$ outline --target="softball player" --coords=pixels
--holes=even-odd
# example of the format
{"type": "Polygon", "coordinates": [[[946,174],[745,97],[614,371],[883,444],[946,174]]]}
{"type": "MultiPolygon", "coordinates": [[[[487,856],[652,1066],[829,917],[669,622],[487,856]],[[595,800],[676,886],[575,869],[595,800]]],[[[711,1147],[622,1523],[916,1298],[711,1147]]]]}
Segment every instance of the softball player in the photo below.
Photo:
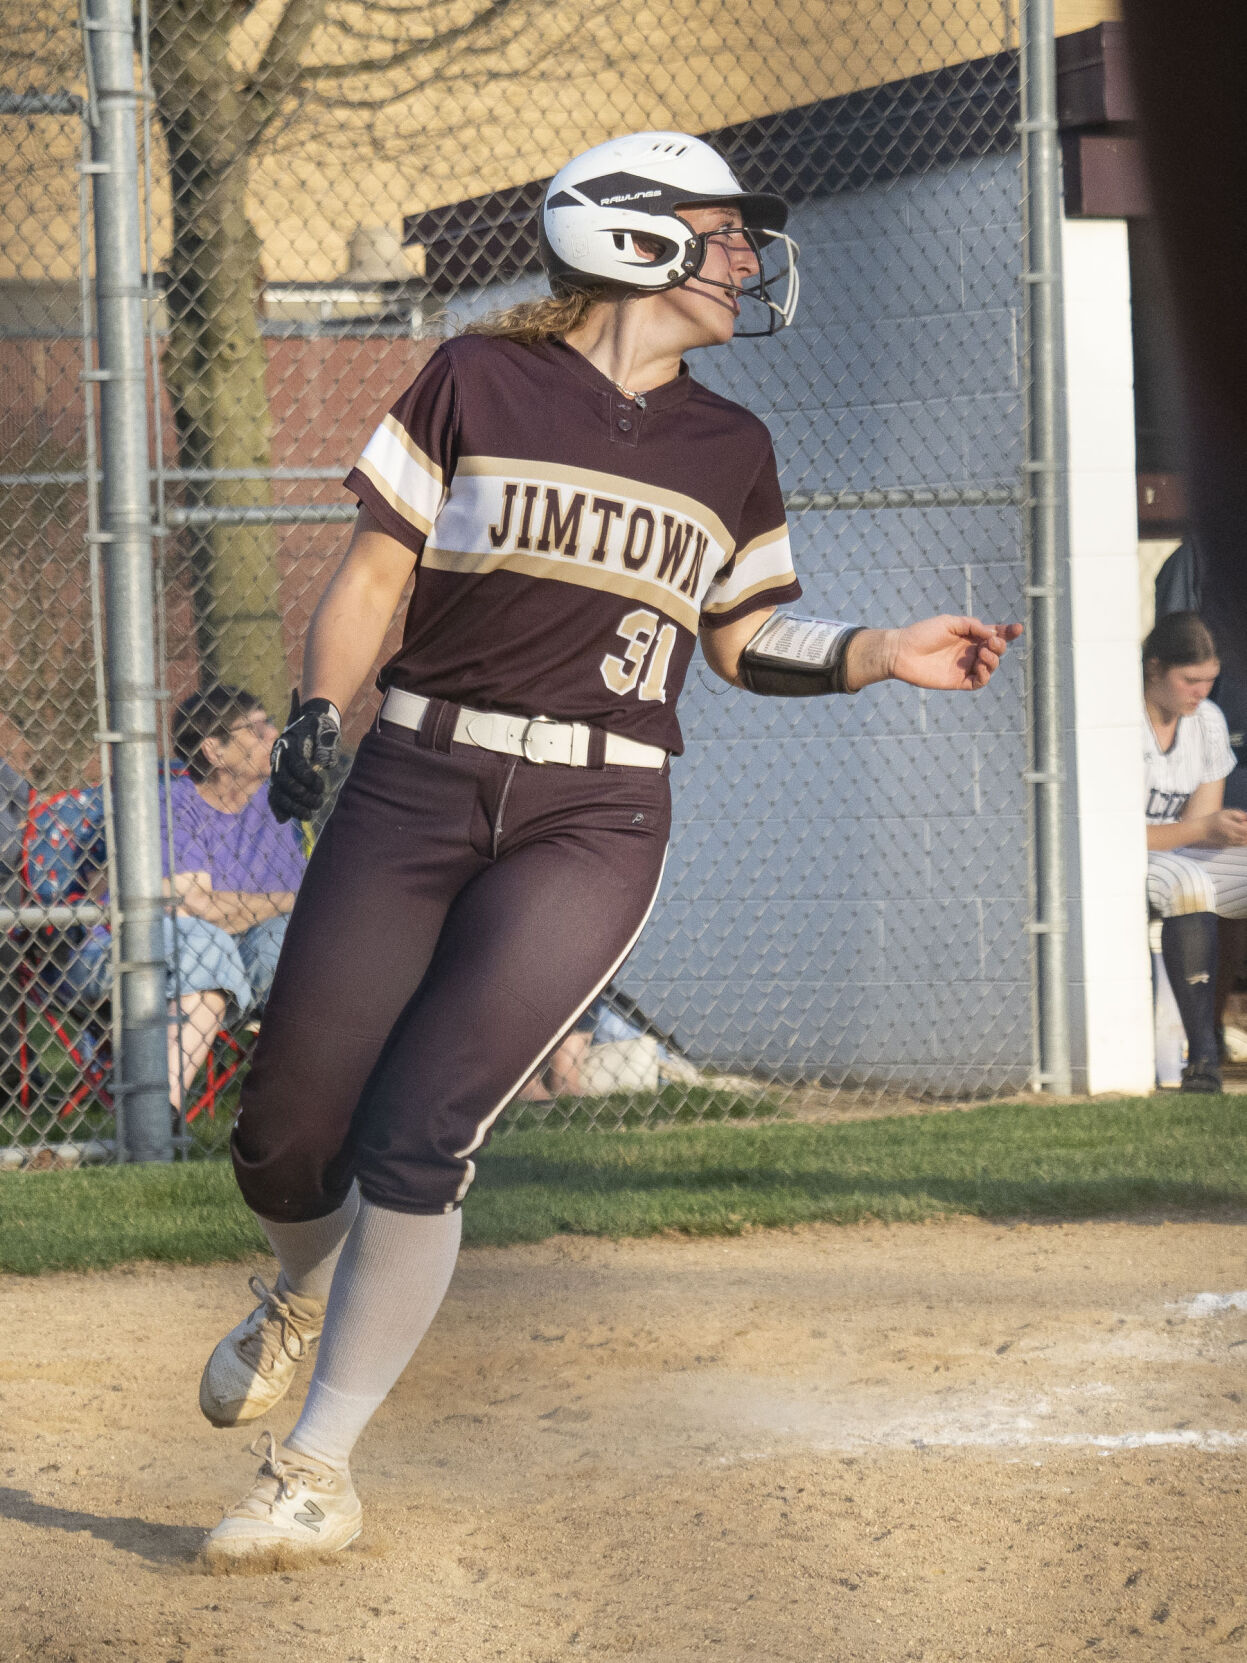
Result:
{"type": "Polygon", "coordinates": [[[791,322],[797,299],[796,254],[778,198],[748,193],[712,148],[681,133],[646,133],[607,143],[568,163],[546,192],[539,233],[552,294],[443,344],[379,426],[347,482],[362,504],[354,541],[313,617],[290,722],[274,748],[270,799],[279,817],[307,817],[319,803],[344,709],[371,667],[403,585],[418,574],[400,648],[378,677],[384,698],[309,865],[290,924],[232,1143],[237,1179],[281,1263],[275,1287],[253,1280],[258,1307],[216,1347],[202,1376],[200,1407],[216,1426],[254,1421],[280,1399],[317,1338],[318,1356],[302,1415],[281,1447],[270,1434],[255,1486],[208,1536],[208,1556],[225,1562],[339,1549],[359,1534],[362,1516],[347,1466],[354,1443],[422,1339],[451,1278],[474,1160],[504,1107],[615,974],[636,940],[657,895],[669,829],[668,759],[683,749],[675,707],[697,638],[716,673],[761,695],[849,692],[891,676],[926,688],[982,688],[1020,628],[946,616],[883,632],[774,612],[799,596],[770,439],[760,420],[694,382],[681,360],[688,349],[728,342],[749,305],[766,335],[791,322]]]}
{"type": "Polygon", "coordinates": [[[1216,1093],[1222,1091],[1216,1023],[1217,917],[1247,918],[1247,812],[1223,806],[1224,781],[1237,765],[1223,714],[1208,697],[1220,669],[1212,636],[1195,612],[1176,612],[1163,617],[1144,642],[1144,743],[1148,860],[1148,902],[1152,913],[1162,919],[1162,955],[1187,1036],[1189,1058],[1180,1083],[1183,1091],[1216,1093]]]}

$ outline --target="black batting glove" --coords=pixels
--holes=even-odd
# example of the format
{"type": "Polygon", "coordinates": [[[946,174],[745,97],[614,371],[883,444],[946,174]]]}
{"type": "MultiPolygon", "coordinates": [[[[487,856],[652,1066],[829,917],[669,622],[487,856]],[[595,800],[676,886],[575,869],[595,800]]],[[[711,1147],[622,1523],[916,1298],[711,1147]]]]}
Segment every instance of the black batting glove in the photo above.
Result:
{"type": "Polygon", "coordinates": [[[324,775],[337,761],[340,742],[341,719],[337,708],[326,698],[312,698],[301,705],[297,690],[292,695],[290,715],[286,726],[273,746],[270,761],[269,807],[279,823],[312,818],[322,804],[326,787],[324,775]]]}

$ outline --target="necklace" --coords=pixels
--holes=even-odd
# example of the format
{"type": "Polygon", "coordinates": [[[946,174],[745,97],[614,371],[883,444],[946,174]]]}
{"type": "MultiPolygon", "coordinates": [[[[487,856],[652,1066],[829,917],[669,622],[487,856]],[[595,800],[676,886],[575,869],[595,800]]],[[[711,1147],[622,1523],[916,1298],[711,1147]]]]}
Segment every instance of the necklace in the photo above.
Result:
{"type": "Polygon", "coordinates": [[[643,410],[647,408],[646,399],[642,393],[629,389],[619,382],[612,379],[613,386],[626,397],[643,410]]]}

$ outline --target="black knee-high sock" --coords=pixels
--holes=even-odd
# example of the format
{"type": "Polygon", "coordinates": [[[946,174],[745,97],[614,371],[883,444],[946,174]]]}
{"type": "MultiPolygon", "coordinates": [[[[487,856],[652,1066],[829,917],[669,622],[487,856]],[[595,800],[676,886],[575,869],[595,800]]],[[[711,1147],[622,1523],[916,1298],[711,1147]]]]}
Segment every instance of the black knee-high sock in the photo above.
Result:
{"type": "Polygon", "coordinates": [[[1202,912],[1166,918],[1162,926],[1162,957],[1187,1036],[1189,1065],[1193,1067],[1219,1067],[1214,1002],[1217,955],[1217,918],[1214,913],[1202,912]]]}

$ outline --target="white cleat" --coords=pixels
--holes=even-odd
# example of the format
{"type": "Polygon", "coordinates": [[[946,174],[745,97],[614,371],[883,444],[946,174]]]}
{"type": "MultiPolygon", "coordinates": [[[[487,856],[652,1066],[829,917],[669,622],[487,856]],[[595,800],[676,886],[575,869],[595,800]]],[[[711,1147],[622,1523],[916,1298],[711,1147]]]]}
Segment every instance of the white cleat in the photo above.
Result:
{"type": "Polygon", "coordinates": [[[209,1358],[200,1381],[199,1400],[202,1413],[216,1427],[231,1427],[261,1417],[287,1393],[298,1365],[308,1354],[322,1332],[326,1302],[298,1296],[286,1288],[284,1276],[279,1275],[275,1289],[269,1289],[259,1276],[251,1276],[249,1286],[261,1303],[219,1343],[209,1358]]]}
{"type": "Polygon", "coordinates": [[[302,1453],[279,1445],[268,1431],[252,1447],[252,1453],[264,1456],[252,1489],[205,1538],[201,1556],[212,1569],[282,1569],[315,1560],[344,1548],[358,1537],[362,1528],[362,1510],[348,1471],[335,1468],[302,1453]]]}

